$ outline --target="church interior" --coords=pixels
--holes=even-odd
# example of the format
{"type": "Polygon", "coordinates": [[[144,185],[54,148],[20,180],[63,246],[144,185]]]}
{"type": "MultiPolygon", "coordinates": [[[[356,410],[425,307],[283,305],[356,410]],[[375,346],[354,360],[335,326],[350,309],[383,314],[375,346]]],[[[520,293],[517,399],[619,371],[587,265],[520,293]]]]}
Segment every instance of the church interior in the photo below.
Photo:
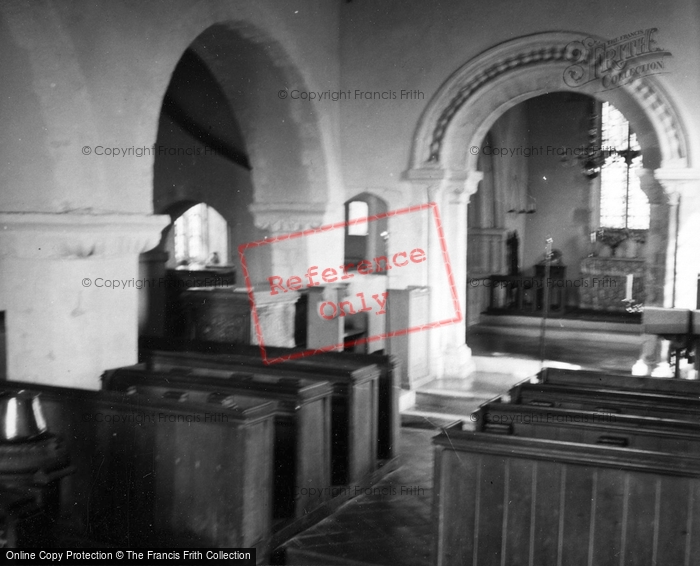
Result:
{"type": "Polygon", "coordinates": [[[22,552],[82,552],[95,563],[110,563],[117,552],[161,549],[187,564],[202,552],[248,564],[378,566],[692,565],[700,563],[700,228],[700,4],[695,0],[590,0],[586,2],[418,0],[84,0],[11,0],[0,3],[0,532],[0,544],[16,562],[32,564],[22,552]]]}

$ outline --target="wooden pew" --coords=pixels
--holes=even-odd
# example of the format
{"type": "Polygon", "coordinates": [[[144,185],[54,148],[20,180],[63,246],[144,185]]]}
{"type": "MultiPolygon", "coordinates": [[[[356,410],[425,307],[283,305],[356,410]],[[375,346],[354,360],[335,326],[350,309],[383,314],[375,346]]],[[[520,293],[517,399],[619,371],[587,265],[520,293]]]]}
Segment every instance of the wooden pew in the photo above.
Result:
{"type": "Polygon", "coordinates": [[[475,431],[518,436],[590,444],[597,444],[664,452],[700,456],[700,423],[681,420],[634,416],[604,414],[588,411],[548,408],[528,405],[491,402],[481,406],[474,415],[475,431]]]}
{"type": "Polygon", "coordinates": [[[0,388],[14,391],[24,389],[39,394],[50,431],[62,437],[70,453],[75,473],[65,479],[63,519],[79,537],[129,547],[178,546],[255,547],[262,561],[267,556],[272,521],[273,403],[241,396],[205,403],[188,403],[101,391],[91,391],[23,383],[3,382],[0,388]]]}
{"type": "Polygon", "coordinates": [[[614,414],[633,414],[653,417],[700,421],[700,399],[696,397],[599,388],[563,385],[523,383],[517,385],[510,390],[511,401],[517,404],[600,412],[614,414]]]}
{"type": "MultiPolygon", "coordinates": [[[[398,454],[400,426],[400,416],[399,407],[401,363],[396,356],[380,354],[363,354],[348,352],[326,352],[313,355],[314,363],[307,363],[308,358],[301,358],[284,362],[282,366],[313,373],[333,371],[336,366],[359,369],[374,364],[379,368],[377,411],[377,456],[379,460],[395,458],[398,454]]],[[[140,361],[148,363],[154,352],[177,351],[187,351],[239,355],[251,358],[256,367],[273,367],[281,364],[266,366],[262,363],[259,347],[225,343],[189,341],[155,337],[143,337],[139,339],[140,361]]],[[[300,349],[273,347],[266,347],[268,358],[277,358],[304,351],[300,349]]]]}
{"type": "Polygon", "coordinates": [[[361,365],[375,364],[379,368],[377,414],[377,458],[382,461],[398,457],[401,420],[399,406],[400,391],[401,361],[395,356],[375,353],[365,354],[346,352],[328,352],[319,355],[322,360],[328,360],[330,364],[341,362],[350,359],[361,365]]]}
{"type": "Polygon", "coordinates": [[[175,390],[186,392],[190,401],[207,402],[211,394],[232,395],[243,395],[273,400],[276,405],[275,428],[275,465],[273,513],[276,518],[301,517],[330,498],[331,474],[331,385],[326,382],[280,377],[262,373],[248,374],[240,372],[217,372],[213,370],[180,369],[168,372],[154,372],[146,370],[144,364],[106,371],[102,377],[103,388],[110,391],[127,392],[135,388],[161,397],[175,390]]]}
{"type": "Polygon", "coordinates": [[[459,425],[447,429],[432,440],[435,446],[434,515],[436,538],[434,563],[440,566],[478,566],[495,564],[572,565],[666,564],[692,566],[700,551],[700,459],[683,455],[465,431],[459,425]]]}
{"type": "Polygon", "coordinates": [[[198,368],[223,371],[264,372],[279,376],[327,381],[333,385],[332,408],[332,447],[331,451],[332,465],[332,485],[362,484],[377,467],[377,403],[379,370],[376,365],[359,364],[351,359],[343,359],[331,363],[316,356],[267,365],[261,359],[258,348],[215,343],[206,343],[214,353],[204,353],[197,351],[158,351],[150,350],[145,353],[146,367],[152,371],[166,371],[179,368],[198,368]],[[228,351],[241,353],[219,353],[228,351]]]}
{"type": "Polygon", "coordinates": [[[700,380],[692,380],[646,377],[587,370],[575,370],[555,368],[544,368],[539,377],[540,381],[547,384],[607,388],[619,390],[659,393],[668,395],[689,396],[700,397],[700,380]]]}

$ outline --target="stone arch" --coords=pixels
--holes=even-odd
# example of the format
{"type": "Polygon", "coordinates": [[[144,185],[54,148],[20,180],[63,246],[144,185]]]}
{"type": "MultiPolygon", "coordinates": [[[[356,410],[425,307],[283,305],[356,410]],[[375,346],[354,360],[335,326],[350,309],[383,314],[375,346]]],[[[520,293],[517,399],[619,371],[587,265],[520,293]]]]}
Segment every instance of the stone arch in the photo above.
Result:
{"type": "Polygon", "coordinates": [[[325,202],[328,183],[319,125],[314,106],[288,96],[293,90],[308,90],[300,73],[279,44],[251,26],[226,22],[212,25],[205,30],[192,42],[191,47],[208,66],[228,100],[241,127],[252,168],[253,181],[257,202],[325,202]]]}
{"type": "MultiPolygon", "coordinates": [[[[232,18],[230,14],[219,14],[214,22],[198,13],[200,31],[185,48],[194,52],[207,66],[227,100],[240,128],[251,169],[253,200],[247,207],[247,216],[251,216],[248,242],[267,235],[279,234],[322,225],[335,190],[339,185],[334,174],[332,141],[329,136],[332,129],[323,126],[323,110],[292,95],[296,91],[309,91],[308,80],[282,43],[254,24],[232,18]],[[253,233],[253,228],[264,232],[253,233]]],[[[291,261],[305,263],[306,249],[283,249],[280,244],[269,255],[259,254],[249,264],[254,280],[278,269],[279,264],[291,261]]]]}
{"type": "MultiPolygon", "coordinates": [[[[262,237],[322,225],[334,192],[340,186],[335,171],[331,129],[325,127],[323,110],[290,94],[295,91],[310,91],[310,78],[291,40],[287,39],[284,25],[274,20],[262,28],[253,22],[254,16],[242,18],[232,9],[223,4],[206,11],[198,3],[182,18],[183,26],[171,47],[180,57],[167,60],[173,73],[182,55],[190,51],[205,67],[225,99],[240,132],[244,152],[252,169],[238,180],[242,183],[236,219],[224,213],[232,229],[236,246],[262,237]]],[[[253,280],[270,275],[283,260],[304,263],[305,250],[297,248],[281,250],[281,244],[268,253],[267,249],[248,260],[253,280]]],[[[157,113],[153,115],[153,122],[158,125],[160,111],[171,77],[161,77],[158,82],[157,113]]]]}
{"type": "MultiPolygon", "coordinates": [[[[477,169],[478,151],[468,151],[473,145],[478,148],[494,122],[510,108],[530,98],[557,91],[572,91],[612,103],[623,112],[637,133],[645,158],[645,168],[654,174],[642,184],[652,203],[658,203],[657,213],[666,217],[667,242],[657,242],[651,246],[657,254],[654,269],[655,285],[659,292],[654,304],[664,301],[662,295],[670,295],[676,283],[668,264],[674,236],[667,220],[673,213],[665,193],[681,189],[662,182],[685,183],[698,175],[690,167],[689,137],[674,105],[660,82],[653,76],[638,78],[616,88],[604,90],[599,81],[581,81],[585,51],[603,39],[574,32],[547,32],[527,36],[502,43],[473,58],[447,79],[429,103],[419,121],[413,141],[409,167],[406,176],[414,200],[421,200],[426,193],[440,207],[446,232],[454,234],[449,251],[456,281],[466,281],[466,208],[470,195],[477,190],[482,174],[477,169]]],[[[465,322],[461,322],[430,336],[434,367],[441,367],[440,355],[445,362],[437,374],[449,376],[464,375],[469,366],[469,350],[465,344],[465,322]]],[[[459,303],[463,313],[466,306],[466,285],[458,284],[459,303]]],[[[431,298],[431,318],[439,319],[442,306],[431,298]]],[[[438,249],[430,249],[429,257],[438,257],[438,249]]],[[[437,273],[436,266],[428,264],[429,273],[437,273]]]]}
{"type": "Polygon", "coordinates": [[[480,141],[496,119],[511,107],[529,98],[555,91],[573,91],[611,102],[623,112],[637,132],[644,132],[640,141],[650,168],[689,168],[688,138],[678,114],[661,84],[652,76],[639,78],[617,88],[604,90],[599,80],[579,85],[566,77],[573,72],[581,72],[581,51],[602,39],[571,32],[553,32],[536,34],[506,42],[488,50],[461,67],[445,82],[430,102],[419,123],[413,144],[410,169],[475,170],[476,156],[467,153],[467,147],[480,141]]]}

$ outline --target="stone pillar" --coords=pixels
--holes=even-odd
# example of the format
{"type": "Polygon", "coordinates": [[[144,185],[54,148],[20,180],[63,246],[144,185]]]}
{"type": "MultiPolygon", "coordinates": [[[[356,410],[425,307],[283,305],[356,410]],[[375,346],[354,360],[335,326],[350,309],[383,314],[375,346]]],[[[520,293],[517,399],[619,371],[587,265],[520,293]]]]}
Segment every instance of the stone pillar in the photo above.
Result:
{"type": "Polygon", "coordinates": [[[669,212],[672,206],[668,196],[664,191],[663,187],[654,176],[654,170],[642,169],[638,174],[642,188],[649,200],[651,217],[649,230],[646,242],[644,246],[644,258],[646,267],[645,284],[645,304],[651,306],[663,306],[666,269],[667,248],[669,240],[669,212]]]}
{"type": "Polygon", "coordinates": [[[467,206],[470,194],[475,191],[482,176],[480,172],[473,172],[467,177],[466,171],[414,170],[408,173],[416,194],[425,193],[430,202],[436,202],[442,222],[442,227],[450,262],[449,266],[445,265],[441,245],[434,230],[429,231],[427,278],[430,289],[430,322],[445,320],[455,316],[455,308],[451,292],[440,292],[449,288],[448,272],[452,275],[461,317],[458,321],[430,330],[430,366],[434,377],[453,377],[466,378],[475,370],[471,352],[465,342],[466,326],[465,316],[466,310],[467,206]]]}
{"type": "Polygon", "coordinates": [[[467,208],[471,195],[475,193],[484,173],[472,170],[467,177],[444,180],[443,185],[444,196],[443,198],[445,215],[443,219],[450,255],[451,270],[457,294],[461,319],[456,323],[445,327],[444,361],[444,377],[452,377],[467,378],[476,370],[471,355],[471,350],[466,343],[466,292],[467,270],[467,208]]]}
{"type": "Polygon", "coordinates": [[[106,369],[136,363],[137,355],[139,254],[158,245],[162,229],[171,221],[168,216],[113,214],[100,215],[31,213],[0,213],[0,310],[6,311],[8,378],[12,380],[99,390],[101,373],[106,369]]]}
{"type": "MultiPolygon", "coordinates": [[[[654,170],[654,177],[663,186],[665,198],[653,199],[654,192],[647,192],[649,182],[645,183],[645,176],[642,172],[642,186],[650,197],[652,208],[652,229],[654,224],[654,213],[665,216],[667,228],[663,306],[696,309],[697,293],[697,280],[700,269],[700,208],[700,169],[664,169],[654,170]],[[667,213],[655,211],[655,206],[660,202],[667,213]]],[[[651,366],[655,366],[652,375],[668,375],[666,357],[668,342],[657,340],[655,344],[645,343],[645,355],[652,360],[651,366]]],[[[661,223],[665,218],[658,218],[661,223]]]]}
{"type": "MultiPolygon", "coordinates": [[[[673,246],[669,248],[670,236],[671,216],[675,217],[674,208],[671,201],[662,186],[654,176],[654,171],[649,169],[643,169],[638,172],[641,188],[649,199],[650,209],[650,226],[646,242],[644,246],[645,274],[645,296],[644,305],[649,306],[664,306],[664,295],[666,283],[668,252],[673,250],[673,246]]],[[[639,359],[645,366],[634,365],[640,373],[646,365],[647,374],[661,363],[660,355],[661,349],[661,339],[655,335],[644,335],[639,359]]]]}
{"type": "MultiPolygon", "coordinates": [[[[261,248],[260,253],[250,248],[245,252],[252,284],[266,282],[268,277],[275,276],[288,277],[292,274],[303,274],[309,266],[310,257],[309,248],[315,238],[302,236],[296,238],[282,239],[261,248]]],[[[268,238],[285,237],[291,234],[323,225],[326,208],[326,203],[253,203],[250,207],[256,227],[267,232],[268,238]]],[[[332,231],[327,241],[333,241],[334,236],[342,243],[343,229],[332,231]]],[[[342,255],[342,249],[334,250],[342,255]]]]}
{"type": "Polygon", "coordinates": [[[697,278],[700,271],[700,200],[700,169],[657,169],[654,176],[662,185],[669,199],[669,236],[668,241],[664,298],[664,306],[696,309],[697,293],[697,278]]]}

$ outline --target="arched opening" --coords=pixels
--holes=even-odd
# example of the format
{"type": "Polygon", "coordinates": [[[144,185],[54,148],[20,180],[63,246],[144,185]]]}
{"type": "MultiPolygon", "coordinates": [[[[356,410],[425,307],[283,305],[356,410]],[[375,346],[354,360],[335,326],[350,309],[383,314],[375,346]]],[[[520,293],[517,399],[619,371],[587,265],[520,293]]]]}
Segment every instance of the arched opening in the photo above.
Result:
{"type": "Polygon", "coordinates": [[[177,267],[199,268],[210,267],[218,267],[230,264],[229,249],[229,227],[227,221],[212,207],[204,203],[200,203],[190,208],[175,220],[173,225],[171,246],[167,244],[166,249],[177,267]]]}
{"type": "Polygon", "coordinates": [[[243,134],[233,108],[207,64],[191,49],[187,49],[177,66],[165,95],[160,119],[154,167],[154,207],[157,212],[170,214],[176,224],[164,246],[169,253],[168,267],[183,267],[183,263],[202,266],[210,262],[210,255],[215,252],[219,257],[219,264],[236,266],[238,260],[234,250],[254,235],[254,221],[248,209],[254,199],[251,167],[243,134]]]}
{"type": "MultiPolygon", "coordinates": [[[[665,191],[672,192],[671,183],[682,183],[684,169],[689,167],[686,134],[676,110],[658,80],[649,76],[607,90],[595,81],[579,85],[567,84],[566,77],[579,62],[587,35],[577,33],[555,32],[536,34],[504,43],[481,54],[455,72],[441,87],[422,116],[414,141],[410,170],[406,173],[417,199],[430,190],[441,208],[447,231],[456,234],[465,233],[449,242],[452,270],[460,282],[460,306],[466,307],[467,253],[466,218],[468,197],[476,192],[484,173],[478,163],[482,142],[498,119],[521,102],[553,92],[567,92],[586,95],[611,103],[625,115],[636,134],[645,160],[640,184],[650,200],[652,225],[664,227],[665,231],[651,230],[646,244],[647,268],[646,280],[647,304],[662,304],[675,290],[674,269],[668,267],[675,238],[669,220],[674,214],[665,191]]],[[[439,366],[439,355],[448,356],[452,352],[462,351],[455,371],[463,372],[469,353],[465,346],[466,323],[446,327],[441,333],[433,333],[431,349],[439,366]]],[[[431,311],[438,312],[442,305],[436,300],[431,303],[431,311]]]]}
{"type": "MultiPolygon", "coordinates": [[[[299,210],[304,224],[310,219],[315,225],[325,212],[328,186],[325,157],[314,107],[278,97],[279,85],[303,87],[303,80],[278,44],[242,24],[216,23],[200,33],[184,52],[174,71],[163,98],[154,153],[154,181],[153,204],[155,213],[167,213],[179,224],[166,231],[158,248],[142,256],[142,275],[156,281],[171,267],[173,277],[186,270],[223,271],[227,282],[244,285],[237,247],[273,234],[280,219],[297,221],[293,211],[299,210]],[[200,207],[184,212],[200,202],[200,207]]],[[[142,293],[140,333],[182,333],[182,320],[170,329],[168,319],[158,314],[173,300],[168,290],[159,290],[161,297],[154,297],[152,292],[142,293]],[[145,319],[157,320],[156,324],[144,323],[145,319]]],[[[253,250],[246,258],[253,285],[276,272],[276,263],[287,261],[303,262],[304,250],[283,250],[281,245],[271,250],[269,246],[253,250]]]]}
{"type": "MultiPolygon", "coordinates": [[[[345,229],[345,264],[357,263],[363,260],[387,255],[388,228],[388,217],[377,218],[377,216],[388,212],[388,204],[378,196],[365,192],[351,198],[345,202],[345,219],[348,223],[345,229]]],[[[387,270],[378,272],[386,274],[387,270]]]]}
{"type": "MultiPolygon", "coordinates": [[[[352,265],[349,271],[361,270],[368,262],[373,263],[375,258],[388,257],[388,218],[382,215],[388,211],[388,205],[385,200],[370,192],[364,192],[352,197],[344,203],[346,225],[344,231],[344,265],[352,265]]],[[[354,312],[344,317],[344,338],[348,350],[365,353],[384,349],[384,340],[376,340],[371,343],[354,344],[354,341],[383,334],[386,330],[385,317],[369,316],[367,312],[358,309],[358,312],[354,312]]],[[[388,288],[387,278],[390,274],[385,263],[374,264],[370,275],[363,275],[363,283],[362,290],[369,296],[376,293],[385,293],[388,288]]],[[[358,289],[354,289],[354,284],[349,284],[347,294],[352,297],[358,289]]]]}
{"type": "MultiPolygon", "coordinates": [[[[467,209],[468,237],[467,271],[469,281],[482,281],[483,285],[466,285],[468,326],[478,323],[482,312],[523,316],[543,316],[543,292],[529,278],[543,277],[543,262],[547,239],[551,237],[556,258],[551,268],[552,289],[548,310],[549,316],[639,321],[641,313],[628,313],[625,299],[627,277],[634,281],[632,297],[636,304],[645,303],[646,263],[654,261],[645,253],[650,226],[651,207],[637,173],[643,170],[645,157],[638,144],[636,134],[622,114],[611,104],[584,94],[562,91],[531,98],[509,109],[493,125],[480,145],[477,166],[483,175],[479,189],[472,197],[467,209]]],[[[652,230],[663,235],[665,230],[657,213],[652,230]]]]}

